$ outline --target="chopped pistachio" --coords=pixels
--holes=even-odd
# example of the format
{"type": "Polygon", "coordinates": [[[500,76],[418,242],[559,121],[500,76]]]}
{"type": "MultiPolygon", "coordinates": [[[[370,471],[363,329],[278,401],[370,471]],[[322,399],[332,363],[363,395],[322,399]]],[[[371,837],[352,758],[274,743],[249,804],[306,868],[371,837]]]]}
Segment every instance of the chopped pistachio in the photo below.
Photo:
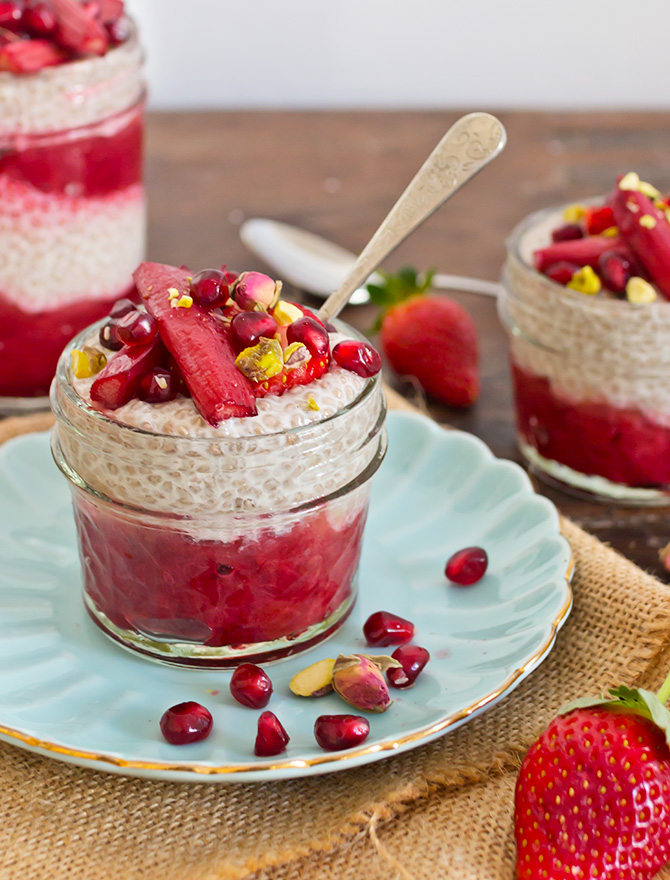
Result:
{"type": "Polygon", "coordinates": [[[188,308],[192,307],[193,303],[193,298],[187,294],[183,294],[176,302],[176,306],[180,308],[188,308]]]}
{"type": "Polygon", "coordinates": [[[310,395],[308,399],[308,409],[315,411],[320,411],[320,408],[316,402],[313,396],[310,395]]]}
{"type": "Polygon", "coordinates": [[[621,179],[618,185],[619,189],[623,191],[638,191],[640,188],[640,178],[636,172],[629,172],[621,179]]]}
{"type": "Polygon", "coordinates": [[[615,237],[618,235],[619,231],[617,226],[611,226],[602,231],[601,235],[608,237],[615,237]]]}
{"type": "Polygon", "coordinates": [[[308,362],[311,358],[311,354],[305,345],[299,342],[294,342],[284,349],[283,354],[284,363],[287,369],[294,369],[308,362]]]}
{"type": "Polygon", "coordinates": [[[577,203],[569,206],[564,210],[564,218],[567,223],[576,223],[584,217],[586,213],[586,206],[582,204],[577,203]]]}
{"type": "Polygon", "coordinates": [[[170,301],[179,299],[180,295],[179,289],[172,287],[168,289],[168,297],[170,301]]]}
{"type": "Polygon", "coordinates": [[[657,299],[657,295],[653,286],[644,279],[638,276],[633,276],[628,281],[626,287],[626,297],[630,302],[638,304],[647,304],[653,302],[657,299]]]}
{"type": "Polygon", "coordinates": [[[72,370],[76,378],[80,379],[92,377],[101,371],[107,363],[107,359],[104,353],[93,347],[86,346],[81,349],[74,349],[71,354],[72,362],[72,370]]]}
{"type": "Polygon", "coordinates": [[[237,357],[235,362],[240,371],[251,380],[257,382],[262,382],[282,372],[284,368],[283,354],[280,342],[275,339],[268,339],[263,336],[256,345],[244,349],[237,357]]]}
{"type": "Polygon", "coordinates": [[[588,295],[596,295],[601,289],[601,283],[600,279],[591,266],[588,265],[575,272],[567,285],[569,288],[588,295]]]}
{"type": "Polygon", "coordinates": [[[639,220],[640,225],[645,228],[650,229],[654,229],[657,223],[656,218],[649,214],[644,214],[639,220]]]}
{"type": "Polygon", "coordinates": [[[658,189],[651,184],[645,181],[640,181],[638,187],[639,191],[651,199],[658,199],[661,195],[658,189]]]}
{"type": "Polygon", "coordinates": [[[304,317],[304,313],[296,306],[290,303],[282,301],[279,301],[275,307],[273,312],[273,316],[279,325],[286,326],[304,317]]]}

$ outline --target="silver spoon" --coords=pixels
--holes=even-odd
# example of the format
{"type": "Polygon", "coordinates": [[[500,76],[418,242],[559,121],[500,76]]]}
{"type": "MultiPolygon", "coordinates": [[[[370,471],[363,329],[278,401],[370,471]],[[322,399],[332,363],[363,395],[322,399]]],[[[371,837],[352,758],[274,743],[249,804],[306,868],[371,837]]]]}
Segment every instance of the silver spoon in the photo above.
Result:
{"type": "MultiPolygon", "coordinates": [[[[261,258],[278,273],[278,277],[298,288],[325,299],[332,291],[340,286],[356,262],[356,254],[318,235],[283,222],[265,218],[251,218],[243,223],[240,229],[240,238],[249,250],[261,258]]],[[[498,283],[476,278],[438,273],[433,276],[432,287],[438,289],[469,292],[494,297],[499,294],[500,287],[498,283]]],[[[361,304],[369,302],[367,287],[363,286],[356,289],[349,300],[349,304],[361,304]]],[[[365,281],[376,283],[382,281],[380,276],[374,273],[365,281]]]]}
{"type": "Polygon", "coordinates": [[[341,286],[330,295],[318,313],[321,320],[328,321],[335,317],[346,304],[352,294],[399,244],[464,184],[499,154],[506,142],[505,129],[497,118],[487,113],[472,113],[461,118],[451,127],[424,163],[359,256],[341,286]]]}

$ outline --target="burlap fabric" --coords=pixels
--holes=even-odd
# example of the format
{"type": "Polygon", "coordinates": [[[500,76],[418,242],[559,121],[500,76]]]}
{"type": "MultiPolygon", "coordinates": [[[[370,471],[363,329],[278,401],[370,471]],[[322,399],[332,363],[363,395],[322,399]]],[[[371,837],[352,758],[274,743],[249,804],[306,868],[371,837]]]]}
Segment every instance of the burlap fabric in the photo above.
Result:
{"type": "MultiPolygon", "coordinates": [[[[0,880],[53,880],[58,877],[77,880],[219,880],[242,877],[257,880],[297,880],[301,878],[458,878],[462,880],[511,880],[513,873],[512,805],[515,774],[521,758],[541,728],[566,700],[620,683],[659,686],[670,660],[670,590],[567,520],[561,526],[575,553],[574,610],[550,656],[517,690],[490,711],[434,743],[366,767],[320,777],[271,784],[197,785],[151,782],[96,773],[39,757],[0,743],[0,880]]],[[[0,423],[0,442],[22,431],[48,427],[48,415],[0,423]]]]}

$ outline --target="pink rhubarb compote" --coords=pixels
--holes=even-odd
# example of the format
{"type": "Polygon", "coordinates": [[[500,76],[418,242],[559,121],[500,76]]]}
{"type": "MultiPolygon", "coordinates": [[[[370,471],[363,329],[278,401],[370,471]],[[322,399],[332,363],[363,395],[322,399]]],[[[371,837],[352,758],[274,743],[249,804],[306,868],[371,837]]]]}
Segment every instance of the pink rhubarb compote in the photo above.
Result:
{"type": "Polygon", "coordinates": [[[145,210],[142,170],[144,94],[141,47],[121,0],[81,4],[77,0],[1,3],[0,8],[15,11],[0,21],[0,411],[22,411],[43,405],[63,346],[87,325],[103,317],[117,298],[134,294],[132,272],[144,254],[145,210]]]}
{"type": "Polygon", "coordinates": [[[209,288],[217,270],[195,273],[162,264],[143,263],[134,274],[141,305],[119,305],[110,317],[80,334],[62,354],[51,398],[58,421],[53,442],[56,461],[71,482],[83,569],[85,601],[92,618],[109,636],[142,653],[186,665],[227,666],[291,655],[324,639],[344,621],[355,599],[357,571],[371,479],[385,454],[384,403],[379,375],[363,376],[334,362],[331,348],[356,334],[341,323],[331,332],[301,306],[280,299],[281,284],[258,273],[227,274],[225,298],[209,288]]]}
{"type": "Polygon", "coordinates": [[[669,199],[632,171],[618,178],[611,193],[602,201],[541,212],[526,219],[509,238],[499,311],[509,332],[519,443],[522,453],[540,475],[592,496],[640,504],[670,503],[670,240],[669,199]]]}

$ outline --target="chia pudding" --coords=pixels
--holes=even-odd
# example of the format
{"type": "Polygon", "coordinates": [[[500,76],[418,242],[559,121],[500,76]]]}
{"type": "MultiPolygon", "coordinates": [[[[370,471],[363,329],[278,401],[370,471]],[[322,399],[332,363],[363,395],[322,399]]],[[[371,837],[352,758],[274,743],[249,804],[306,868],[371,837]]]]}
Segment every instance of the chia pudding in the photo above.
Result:
{"type": "MultiPolygon", "coordinates": [[[[98,3],[90,14],[75,0],[49,0],[44,4],[44,33],[28,17],[34,8],[16,4],[22,16],[12,23],[0,22],[0,394],[2,410],[30,408],[39,398],[47,394],[60,352],[71,337],[106,314],[114,301],[132,292],[132,272],[142,258],[145,244],[145,203],[142,175],[144,89],[141,73],[143,56],[134,28],[117,0],[98,3]]],[[[2,3],[1,16],[12,3],[2,3]]]]}
{"type": "Polygon", "coordinates": [[[186,665],[227,666],[252,658],[269,660],[295,653],[327,637],[343,622],[355,601],[357,571],[371,479],[385,453],[384,406],[377,353],[343,323],[327,329],[303,307],[277,299],[280,285],[258,273],[218,274],[222,293],[214,305],[198,293],[203,277],[217,277],[216,269],[190,276],[187,271],[144,263],[135,275],[146,313],[129,303],[115,307],[122,314],[85,331],[63,353],[51,396],[58,421],[54,436],[55,459],[71,482],[83,566],[86,604],[95,622],[118,642],[153,657],[186,665]],[[143,339],[119,345],[117,333],[128,340],[136,324],[143,339]]]}

